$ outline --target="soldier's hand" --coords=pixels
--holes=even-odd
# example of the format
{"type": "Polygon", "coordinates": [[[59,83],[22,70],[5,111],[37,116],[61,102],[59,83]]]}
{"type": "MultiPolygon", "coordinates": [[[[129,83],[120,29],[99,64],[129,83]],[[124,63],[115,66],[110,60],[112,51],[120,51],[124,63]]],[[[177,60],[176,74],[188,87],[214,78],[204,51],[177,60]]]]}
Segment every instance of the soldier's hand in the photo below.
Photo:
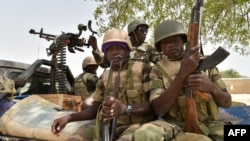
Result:
{"type": "Polygon", "coordinates": [[[66,116],[56,119],[54,121],[51,127],[52,133],[56,135],[58,135],[62,129],[66,126],[66,124],[70,121],[71,117],[70,115],[66,115],[66,116]]]}
{"type": "MultiPolygon", "coordinates": [[[[102,115],[104,119],[104,121],[109,121],[115,117],[118,116],[123,115],[125,113],[126,105],[127,104],[123,104],[120,100],[116,99],[111,98],[113,99],[112,100],[108,100],[107,102],[108,103],[104,105],[103,108],[102,115]]],[[[110,99],[109,97],[108,99],[110,99]]]]}
{"type": "Polygon", "coordinates": [[[186,86],[189,87],[194,90],[198,90],[202,92],[211,92],[212,90],[211,91],[212,87],[211,86],[213,85],[212,81],[204,74],[194,74],[190,75],[187,79],[187,81],[186,86]]]}
{"type": "Polygon", "coordinates": [[[199,46],[195,46],[197,47],[189,48],[188,50],[184,56],[181,62],[181,66],[180,70],[184,75],[185,77],[189,75],[190,74],[195,71],[199,64],[199,62],[201,58],[201,54],[199,52],[199,46]]]}
{"type": "Polygon", "coordinates": [[[91,48],[94,50],[98,49],[97,48],[97,40],[95,36],[90,35],[88,40],[88,44],[93,47],[91,48]]]}
{"type": "Polygon", "coordinates": [[[110,107],[114,112],[114,116],[119,116],[124,114],[125,113],[126,107],[127,105],[123,103],[121,103],[123,102],[118,99],[115,99],[113,103],[110,107]]]}

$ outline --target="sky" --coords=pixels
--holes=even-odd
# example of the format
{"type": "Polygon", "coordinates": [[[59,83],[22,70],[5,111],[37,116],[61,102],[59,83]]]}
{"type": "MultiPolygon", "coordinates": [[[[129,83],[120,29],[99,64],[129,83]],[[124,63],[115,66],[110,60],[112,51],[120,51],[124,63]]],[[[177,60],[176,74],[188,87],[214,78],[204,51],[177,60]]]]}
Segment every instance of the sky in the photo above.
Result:
{"type": "MultiPolygon", "coordinates": [[[[92,19],[92,29],[94,30],[99,28],[95,25],[95,21],[93,13],[97,5],[94,0],[72,0],[74,1],[66,0],[1,0],[0,3],[0,38],[1,60],[9,60],[23,62],[31,64],[37,59],[45,59],[50,60],[52,56],[47,56],[46,50],[52,42],[39,37],[39,35],[34,35],[29,33],[29,29],[33,29],[38,33],[42,27],[44,33],[59,35],[63,32],[78,33],[77,25],[80,24],[87,25],[88,21],[92,19]]],[[[250,56],[244,56],[227,49],[230,53],[229,57],[217,66],[221,71],[230,69],[234,69],[242,75],[250,77],[250,64],[249,66],[250,56]]],[[[84,52],[77,51],[74,53],[67,52],[66,64],[67,63],[71,69],[74,76],[76,76],[82,72],[81,66],[83,58],[92,54],[92,48],[90,47],[83,46],[84,52]]],[[[215,51],[216,47],[205,46],[204,51],[206,55],[212,54],[215,51]]],[[[81,35],[81,38],[87,39],[92,33],[88,30],[81,35]]],[[[100,47],[102,39],[101,36],[98,40],[98,46],[100,47]]],[[[102,71],[102,69],[98,69],[98,76],[102,71]]]]}

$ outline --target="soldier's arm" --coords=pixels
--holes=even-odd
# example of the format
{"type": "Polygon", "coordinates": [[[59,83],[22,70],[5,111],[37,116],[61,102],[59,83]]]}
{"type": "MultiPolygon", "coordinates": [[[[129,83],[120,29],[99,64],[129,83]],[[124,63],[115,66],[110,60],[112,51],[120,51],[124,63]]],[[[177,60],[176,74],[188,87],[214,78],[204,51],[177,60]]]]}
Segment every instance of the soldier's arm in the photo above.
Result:
{"type": "Polygon", "coordinates": [[[106,68],[110,66],[105,62],[103,53],[100,51],[97,44],[97,40],[94,36],[90,36],[88,42],[88,43],[92,48],[93,49],[92,53],[94,57],[97,64],[103,68],[106,68]]]}
{"type": "Polygon", "coordinates": [[[108,63],[105,62],[103,53],[97,48],[96,49],[92,51],[92,53],[98,65],[102,67],[103,68],[108,68],[109,67],[108,63]]]}
{"type": "Polygon", "coordinates": [[[211,86],[211,93],[217,105],[221,107],[227,107],[231,106],[232,102],[231,96],[228,92],[226,85],[222,79],[221,80],[221,75],[219,71],[216,67],[215,67],[210,70],[210,76],[209,76],[211,83],[212,81],[211,86]]]}
{"type": "Polygon", "coordinates": [[[149,97],[150,93],[149,84],[150,80],[149,76],[151,69],[152,68],[147,65],[144,65],[143,68],[142,75],[143,73],[142,82],[143,89],[145,96],[146,94],[147,100],[146,102],[141,104],[137,104],[133,105],[133,107],[134,111],[133,111],[135,115],[142,115],[140,116],[147,115],[155,113],[154,112],[153,108],[149,101],[149,97]]]}

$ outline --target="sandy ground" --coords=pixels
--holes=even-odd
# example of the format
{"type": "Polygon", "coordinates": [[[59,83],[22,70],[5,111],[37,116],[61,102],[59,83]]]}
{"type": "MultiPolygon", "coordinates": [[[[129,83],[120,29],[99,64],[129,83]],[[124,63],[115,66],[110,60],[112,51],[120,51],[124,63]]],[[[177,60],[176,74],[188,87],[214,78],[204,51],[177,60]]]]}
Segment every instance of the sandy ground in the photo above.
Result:
{"type": "Polygon", "coordinates": [[[231,94],[233,102],[234,101],[241,102],[246,104],[249,105],[250,105],[250,94],[231,94]]]}

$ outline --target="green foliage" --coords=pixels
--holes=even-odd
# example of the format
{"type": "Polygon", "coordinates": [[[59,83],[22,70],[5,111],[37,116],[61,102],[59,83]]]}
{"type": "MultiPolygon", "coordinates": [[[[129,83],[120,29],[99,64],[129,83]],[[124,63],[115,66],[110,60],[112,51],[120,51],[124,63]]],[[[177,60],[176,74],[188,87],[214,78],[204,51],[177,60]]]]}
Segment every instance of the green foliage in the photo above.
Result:
{"type": "Polygon", "coordinates": [[[244,78],[247,76],[243,76],[238,73],[238,72],[233,69],[228,69],[230,70],[221,71],[221,74],[222,78],[244,78]]]}
{"type": "MultiPolygon", "coordinates": [[[[204,8],[202,26],[202,40],[204,45],[209,44],[216,45],[220,45],[225,48],[229,48],[241,54],[246,55],[250,54],[250,5],[249,0],[204,0],[204,8]]],[[[152,31],[159,23],[165,19],[174,19],[182,22],[184,26],[188,28],[188,24],[190,19],[191,9],[196,1],[184,0],[145,0],[141,1],[135,0],[117,0],[113,1],[95,0],[98,5],[95,11],[94,16],[97,22],[96,24],[100,27],[99,32],[101,33],[105,32],[107,28],[114,27],[124,28],[130,20],[131,20],[135,17],[139,17],[147,21],[150,25],[152,31]]]]}

